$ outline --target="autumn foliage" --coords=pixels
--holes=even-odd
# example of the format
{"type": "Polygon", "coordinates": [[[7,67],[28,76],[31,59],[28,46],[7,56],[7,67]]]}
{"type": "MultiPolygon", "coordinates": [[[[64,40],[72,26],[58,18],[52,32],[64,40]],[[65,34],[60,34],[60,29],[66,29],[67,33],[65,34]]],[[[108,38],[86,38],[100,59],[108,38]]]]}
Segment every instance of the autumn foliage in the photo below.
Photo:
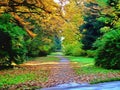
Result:
{"type": "MultiPolygon", "coordinates": [[[[16,30],[15,34],[23,32],[27,32],[27,34],[23,35],[22,33],[20,40],[19,38],[17,42],[21,41],[20,42],[22,45],[19,46],[20,51],[19,50],[17,49],[13,49],[18,53],[11,54],[11,50],[7,51],[7,55],[9,52],[10,56],[14,56],[20,59],[19,54],[21,55],[21,53],[20,52],[23,52],[25,56],[37,56],[46,55],[50,53],[52,51],[56,51],[55,48],[63,49],[62,50],[65,54],[70,55],[80,56],[81,55],[92,56],[92,57],[96,56],[96,55],[92,53],[96,50],[100,51],[99,50],[99,44],[98,42],[96,46],[97,39],[105,38],[101,36],[103,36],[112,30],[119,30],[119,8],[119,0],[60,0],[56,1],[52,0],[4,0],[0,1],[0,16],[4,15],[6,13],[10,15],[13,19],[10,19],[9,23],[12,23],[8,26],[14,27],[12,28],[16,30]],[[58,37],[60,42],[59,47],[55,46],[56,40],[55,42],[56,37],[58,37]],[[24,48],[25,50],[22,49],[24,48]]],[[[5,33],[3,34],[8,38],[10,37],[10,41],[15,40],[13,39],[12,39],[10,35],[10,30],[7,28],[3,28],[3,26],[0,27],[1,29],[1,33],[5,33]],[[6,35],[6,32],[3,32],[3,29],[6,30],[8,35],[6,35]]],[[[1,48],[6,45],[7,48],[11,48],[12,44],[11,43],[8,47],[1,38],[1,42],[5,45],[1,45],[1,48]]],[[[97,53],[97,54],[99,58],[100,53],[97,53]]],[[[4,23],[5,22],[1,22],[1,25],[4,23]]],[[[3,52],[2,48],[0,52],[3,52]]],[[[7,58],[9,57],[8,55],[7,58]]]]}

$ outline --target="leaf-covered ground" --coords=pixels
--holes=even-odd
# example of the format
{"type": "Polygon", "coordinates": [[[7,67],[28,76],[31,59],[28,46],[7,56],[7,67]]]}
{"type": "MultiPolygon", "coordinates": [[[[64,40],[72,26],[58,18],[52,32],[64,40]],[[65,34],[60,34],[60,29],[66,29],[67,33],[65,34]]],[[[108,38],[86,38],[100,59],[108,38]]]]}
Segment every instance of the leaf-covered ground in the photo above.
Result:
{"type": "Polygon", "coordinates": [[[90,83],[94,83],[106,81],[116,80],[120,80],[120,70],[108,70],[100,68],[94,66],[94,60],[90,58],[76,57],[67,57],[69,60],[68,60],[62,56],[54,57],[56,56],[50,56],[46,57],[43,57],[37,58],[33,60],[27,62],[18,66],[15,66],[13,69],[3,70],[0,71],[0,85],[1,89],[0,90],[24,90],[28,89],[29,90],[33,90],[36,88],[49,87],[54,86],[60,84],[71,82],[82,83],[86,82],[90,83]],[[70,62],[68,61],[70,60],[70,62]]]}
{"type": "Polygon", "coordinates": [[[59,58],[53,56],[49,56],[47,57],[39,57],[25,63],[20,65],[15,65],[14,68],[4,70],[0,70],[0,90],[2,89],[5,90],[14,90],[21,89],[19,90],[24,89],[31,89],[43,87],[45,82],[47,81],[49,76],[51,67],[55,66],[53,65],[57,63],[58,60],[59,62],[59,58]]]}

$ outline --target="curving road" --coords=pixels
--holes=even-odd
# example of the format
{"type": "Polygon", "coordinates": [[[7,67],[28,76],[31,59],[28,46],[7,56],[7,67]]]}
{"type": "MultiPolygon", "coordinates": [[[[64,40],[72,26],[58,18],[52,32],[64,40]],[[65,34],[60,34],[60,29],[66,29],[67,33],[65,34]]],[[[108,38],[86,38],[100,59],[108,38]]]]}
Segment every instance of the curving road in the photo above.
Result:
{"type": "Polygon", "coordinates": [[[113,82],[108,82],[96,84],[91,85],[89,84],[79,84],[72,82],[74,83],[69,83],[58,85],[54,87],[39,89],[37,90],[120,90],[120,81],[115,81],[113,82]]]}

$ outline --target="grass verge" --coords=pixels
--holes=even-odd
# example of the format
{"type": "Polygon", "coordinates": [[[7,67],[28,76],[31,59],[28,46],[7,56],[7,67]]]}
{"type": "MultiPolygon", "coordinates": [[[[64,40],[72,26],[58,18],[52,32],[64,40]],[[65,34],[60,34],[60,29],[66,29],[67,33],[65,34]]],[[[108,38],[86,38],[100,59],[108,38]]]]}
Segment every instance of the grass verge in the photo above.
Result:
{"type": "Polygon", "coordinates": [[[81,81],[85,82],[89,82],[89,83],[93,84],[101,82],[116,81],[120,80],[120,70],[110,70],[94,66],[94,58],[80,57],[68,56],[70,57],[67,57],[72,63],[73,68],[75,72],[79,77],[80,75],[81,81]]]}
{"type": "Polygon", "coordinates": [[[40,87],[38,88],[42,87],[43,83],[45,83],[48,79],[49,74],[50,70],[50,67],[52,66],[45,64],[43,64],[43,65],[39,63],[48,62],[55,62],[59,61],[59,58],[50,55],[46,57],[40,57],[34,58],[31,60],[23,64],[14,66],[15,67],[11,69],[1,70],[0,71],[0,89],[4,89],[7,90],[9,88],[14,87],[10,90],[16,90],[20,88],[20,89],[25,90],[29,88],[29,89],[30,90],[31,90],[30,88],[35,87],[35,88],[38,87],[40,87]],[[26,64],[27,63],[29,64],[26,64]]]}
{"type": "Polygon", "coordinates": [[[25,82],[29,80],[33,80],[35,76],[35,75],[31,73],[31,74],[26,73],[28,74],[23,74],[17,75],[13,74],[12,76],[12,74],[0,75],[0,87],[2,87],[4,85],[11,85],[25,82]]]}
{"type": "Polygon", "coordinates": [[[58,62],[60,59],[59,58],[54,55],[56,54],[53,54],[49,55],[45,57],[46,56],[40,57],[31,58],[30,61],[38,61],[42,63],[43,62],[58,62]]]}

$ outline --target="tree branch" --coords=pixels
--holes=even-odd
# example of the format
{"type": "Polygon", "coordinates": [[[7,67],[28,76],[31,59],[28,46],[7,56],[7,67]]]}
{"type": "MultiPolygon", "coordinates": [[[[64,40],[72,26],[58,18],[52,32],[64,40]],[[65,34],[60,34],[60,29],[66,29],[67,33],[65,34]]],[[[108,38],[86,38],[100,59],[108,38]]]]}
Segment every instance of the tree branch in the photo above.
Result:
{"type": "Polygon", "coordinates": [[[38,34],[36,34],[29,30],[27,25],[29,25],[25,22],[24,21],[24,20],[17,15],[18,14],[12,13],[11,14],[15,19],[21,27],[23,27],[26,31],[32,38],[36,36],[38,34]]]}

